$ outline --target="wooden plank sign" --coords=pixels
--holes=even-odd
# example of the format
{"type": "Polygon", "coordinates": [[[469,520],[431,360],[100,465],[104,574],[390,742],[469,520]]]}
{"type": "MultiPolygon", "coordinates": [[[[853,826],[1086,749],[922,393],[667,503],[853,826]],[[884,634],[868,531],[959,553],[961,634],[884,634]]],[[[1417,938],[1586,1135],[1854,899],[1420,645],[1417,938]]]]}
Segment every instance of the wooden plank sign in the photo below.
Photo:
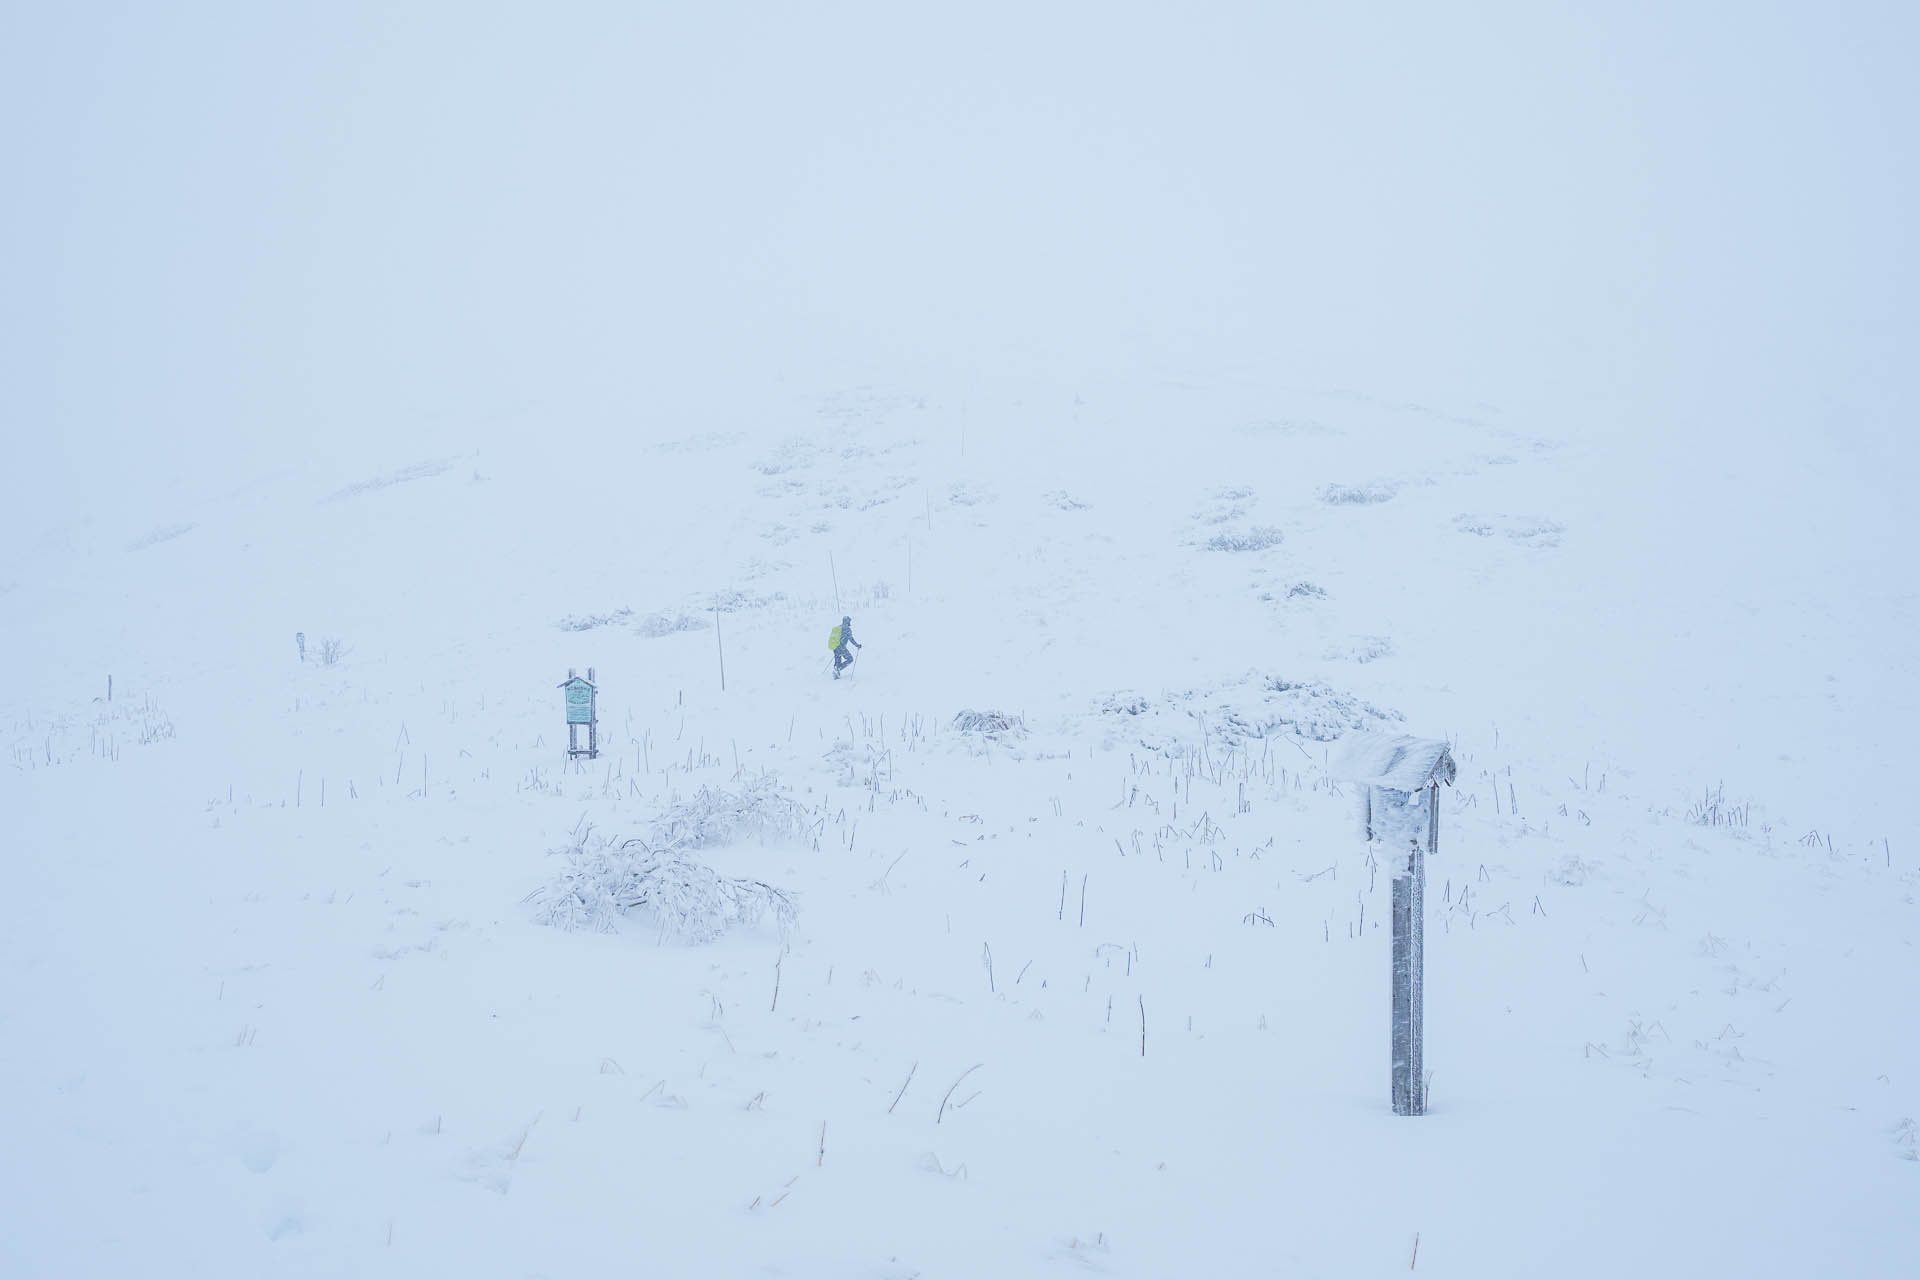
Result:
{"type": "Polygon", "coordinates": [[[593,703],[594,687],[585,681],[576,679],[565,686],[566,696],[566,718],[568,724],[590,724],[593,720],[593,703]]]}
{"type": "Polygon", "coordinates": [[[569,669],[567,680],[558,686],[565,694],[566,723],[568,730],[568,759],[584,756],[590,759],[597,758],[597,690],[594,680],[594,669],[589,667],[586,679],[579,678],[573,669],[569,669]],[[588,738],[586,748],[580,748],[578,741],[578,731],[581,726],[586,726],[588,738]]]}

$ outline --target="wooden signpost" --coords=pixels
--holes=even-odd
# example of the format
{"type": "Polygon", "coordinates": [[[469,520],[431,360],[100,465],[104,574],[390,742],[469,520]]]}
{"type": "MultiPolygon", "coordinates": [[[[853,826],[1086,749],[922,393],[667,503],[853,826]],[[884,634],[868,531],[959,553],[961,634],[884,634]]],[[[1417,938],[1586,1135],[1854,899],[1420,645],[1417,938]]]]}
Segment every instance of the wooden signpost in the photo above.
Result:
{"type": "Polygon", "coordinates": [[[597,758],[597,688],[594,682],[595,670],[589,667],[585,679],[580,678],[573,669],[569,668],[568,679],[557,687],[565,691],[565,705],[568,734],[568,756],[570,760],[580,756],[592,759],[597,758]],[[578,743],[578,730],[584,725],[587,731],[587,745],[583,749],[578,743]]]}
{"type": "Polygon", "coordinates": [[[1439,786],[1453,784],[1458,773],[1447,743],[1400,735],[1350,734],[1333,773],[1360,786],[1359,810],[1364,840],[1381,847],[1391,879],[1391,1102],[1395,1115],[1425,1115],[1427,1108],[1427,1078],[1424,1072],[1424,898],[1427,857],[1437,852],[1439,786]]]}

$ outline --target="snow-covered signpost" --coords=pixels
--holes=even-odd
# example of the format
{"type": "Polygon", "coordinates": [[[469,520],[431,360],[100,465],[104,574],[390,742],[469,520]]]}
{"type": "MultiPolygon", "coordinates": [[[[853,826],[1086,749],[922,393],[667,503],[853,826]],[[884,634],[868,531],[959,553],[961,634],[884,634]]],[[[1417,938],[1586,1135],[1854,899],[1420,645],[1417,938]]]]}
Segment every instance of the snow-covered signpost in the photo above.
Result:
{"type": "Polygon", "coordinates": [[[1381,846],[1391,881],[1392,966],[1391,971],[1391,1106],[1396,1115],[1424,1115],[1427,1107],[1426,1077],[1423,1070],[1423,949],[1425,858],[1437,851],[1439,785],[1452,785],[1458,773],[1447,743],[1401,735],[1349,734],[1333,773],[1361,788],[1358,804],[1364,840],[1381,846]]]}
{"type": "Polygon", "coordinates": [[[584,755],[591,759],[597,758],[597,689],[594,683],[594,669],[589,667],[586,678],[581,680],[570,667],[567,680],[557,687],[565,691],[566,720],[569,733],[568,759],[584,755]],[[578,743],[578,728],[586,725],[588,737],[587,745],[583,750],[578,743]]]}

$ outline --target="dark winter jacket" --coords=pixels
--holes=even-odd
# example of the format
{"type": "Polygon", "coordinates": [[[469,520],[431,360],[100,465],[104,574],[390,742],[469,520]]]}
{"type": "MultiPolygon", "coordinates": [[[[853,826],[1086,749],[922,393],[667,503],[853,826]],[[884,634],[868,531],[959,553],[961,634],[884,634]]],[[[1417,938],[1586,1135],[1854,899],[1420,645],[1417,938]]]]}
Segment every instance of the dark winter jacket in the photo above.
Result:
{"type": "Polygon", "coordinates": [[[854,638],[851,627],[850,620],[843,620],[841,627],[841,642],[838,652],[844,652],[850,646],[857,648],[862,647],[854,638]]]}

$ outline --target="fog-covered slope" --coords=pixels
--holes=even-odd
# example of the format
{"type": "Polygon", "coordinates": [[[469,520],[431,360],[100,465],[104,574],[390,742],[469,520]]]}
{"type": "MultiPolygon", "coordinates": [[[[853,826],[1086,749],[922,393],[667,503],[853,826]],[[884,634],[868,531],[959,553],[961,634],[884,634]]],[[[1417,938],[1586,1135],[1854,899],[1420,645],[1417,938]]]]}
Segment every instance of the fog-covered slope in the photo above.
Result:
{"type": "Polygon", "coordinates": [[[1900,6],[1639,10],[1064,6],[553,6],[64,6],[0,17],[0,279],[0,839],[16,908],[0,939],[0,1090],[16,1123],[0,1187],[0,1273],[28,1275],[1338,1275],[1906,1274],[1917,1245],[1916,908],[1913,444],[1914,17],[1900,6]],[[1449,740],[1457,762],[1427,904],[1428,1117],[1387,1110],[1387,886],[1328,762],[1342,735],[1368,727],[1449,740]],[[713,932],[601,893],[642,847],[669,858],[694,904],[794,904],[713,932]],[[590,666],[600,682],[600,756],[568,765],[558,682],[590,666]],[[836,683],[823,640],[845,613],[865,648],[836,683]]]}
{"type": "Polygon", "coordinates": [[[1903,759],[1849,756],[1825,676],[1747,705],[1791,640],[1822,596],[1817,580],[1729,624],[1683,575],[1612,593],[1594,567],[1637,526],[1595,494],[1628,486],[1600,454],[1515,423],[1339,396],[1182,387],[1049,406],[860,387],[575,467],[558,435],[344,476],[296,466],[117,545],[76,540],[67,573],[8,594],[41,675],[9,708],[6,793],[25,919],[8,937],[8,1083],[26,1118],[13,1258],[28,1274],[117,1269],[157,1256],[216,1275],[459,1269],[487,1274],[1042,1274],[1079,1265],[1126,1275],[1373,1271],[1408,1263],[1445,1274],[1604,1274],[1633,1263],[1893,1275],[1907,1250],[1915,1040],[1886,1010],[1910,1003],[1915,866],[1907,827],[1868,828],[1831,800],[1903,759]],[[1385,1110],[1385,881],[1352,830],[1352,796],[1326,774],[1327,740],[1362,726],[1451,737],[1460,760],[1429,906],[1430,1117],[1397,1121],[1385,1110]],[[764,922],[696,946],[635,911],[614,936],[545,926],[534,902],[576,840],[644,835],[703,791],[787,797],[798,826],[720,839],[701,859],[798,895],[792,931],[764,922]],[[556,682],[591,664],[602,685],[602,757],[568,768],[556,682]],[[829,679],[823,635],[844,609],[866,647],[847,681],[829,679]],[[1652,676],[1697,658],[1656,620],[1706,632],[1715,684],[1652,676]],[[992,739],[955,724],[969,709],[1021,718],[992,739]]]}

